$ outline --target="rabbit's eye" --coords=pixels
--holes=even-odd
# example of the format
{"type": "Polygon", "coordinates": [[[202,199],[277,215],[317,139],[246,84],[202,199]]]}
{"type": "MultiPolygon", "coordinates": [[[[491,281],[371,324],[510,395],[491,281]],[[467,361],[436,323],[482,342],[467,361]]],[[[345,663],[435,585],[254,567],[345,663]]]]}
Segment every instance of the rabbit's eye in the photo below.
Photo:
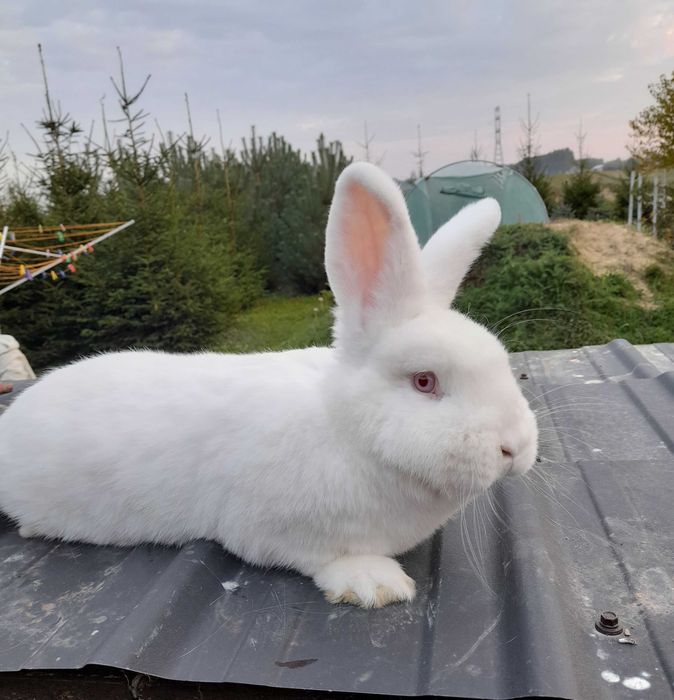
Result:
{"type": "Polygon", "coordinates": [[[418,372],[413,375],[413,382],[415,389],[422,393],[433,393],[437,384],[437,379],[435,373],[428,371],[424,371],[422,372],[418,372]]]}

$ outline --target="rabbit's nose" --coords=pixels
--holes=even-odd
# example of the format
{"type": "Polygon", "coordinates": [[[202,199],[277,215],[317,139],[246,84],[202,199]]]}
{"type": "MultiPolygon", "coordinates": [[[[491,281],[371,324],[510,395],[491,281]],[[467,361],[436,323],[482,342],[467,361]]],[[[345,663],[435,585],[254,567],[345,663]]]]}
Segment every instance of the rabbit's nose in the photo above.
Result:
{"type": "Polygon", "coordinates": [[[501,452],[503,460],[503,464],[504,474],[510,473],[514,465],[514,451],[512,447],[508,445],[501,445],[501,452]]]}

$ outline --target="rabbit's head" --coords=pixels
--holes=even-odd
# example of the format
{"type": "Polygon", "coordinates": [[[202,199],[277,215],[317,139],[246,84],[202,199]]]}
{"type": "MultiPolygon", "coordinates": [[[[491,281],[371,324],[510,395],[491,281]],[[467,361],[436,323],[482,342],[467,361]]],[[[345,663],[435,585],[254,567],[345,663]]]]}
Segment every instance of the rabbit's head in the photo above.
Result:
{"type": "Polygon", "coordinates": [[[349,439],[387,468],[399,469],[437,491],[466,498],[484,489],[501,476],[526,472],[535,462],[538,436],[535,417],[515,381],[504,346],[486,328],[449,307],[466,272],[500,222],[500,208],[494,199],[486,199],[464,208],[420,249],[400,189],[386,174],[370,164],[356,163],[346,168],[338,180],[328,222],[326,238],[326,270],[336,301],[334,336],[337,364],[328,386],[335,419],[349,439]]]}

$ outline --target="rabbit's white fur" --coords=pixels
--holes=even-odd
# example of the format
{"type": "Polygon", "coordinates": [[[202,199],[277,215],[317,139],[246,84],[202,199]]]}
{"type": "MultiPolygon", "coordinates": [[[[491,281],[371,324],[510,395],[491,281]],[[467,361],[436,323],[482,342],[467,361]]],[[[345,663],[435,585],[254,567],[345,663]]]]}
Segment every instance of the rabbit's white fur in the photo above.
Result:
{"type": "Polygon", "coordinates": [[[230,551],[255,564],[289,566],[313,578],[329,600],[377,606],[414,597],[414,583],[391,556],[406,551],[436,531],[464,502],[507,472],[524,473],[534,462],[537,446],[536,422],[512,375],[504,347],[486,329],[447,307],[466,271],[500,221],[498,203],[488,199],[461,210],[420,252],[401,193],[394,182],[371,164],[350,165],[338,180],[326,236],[326,268],[337,302],[334,347],[245,355],[198,354],[178,355],[147,351],[131,351],[92,357],[51,372],[19,396],[0,418],[0,508],[19,522],[21,533],[103,544],[180,543],[196,538],[215,539],[230,551]],[[433,395],[416,392],[411,377],[418,371],[434,371],[439,388],[433,395]]]}

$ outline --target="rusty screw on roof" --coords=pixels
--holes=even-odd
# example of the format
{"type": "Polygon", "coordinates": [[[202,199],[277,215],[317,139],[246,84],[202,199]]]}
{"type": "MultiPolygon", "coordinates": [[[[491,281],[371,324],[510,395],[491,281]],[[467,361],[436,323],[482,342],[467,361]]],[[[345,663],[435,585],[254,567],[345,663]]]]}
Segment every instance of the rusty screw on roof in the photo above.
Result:
{"type": "Polygon", "coordinates": [[[596,629],[603,634],[608,635],[620,635],[623,631],[623,627],[620,625],[618,616],[613,612],[608,611],[601,613],[598,621],[594,624],[596,629]]]}
{"type": "Polygon", "coordinates": [[[520,380],[528,380],[529,377],[528,376],[526,373],[522,372],[520,375],[520,380]]]}

